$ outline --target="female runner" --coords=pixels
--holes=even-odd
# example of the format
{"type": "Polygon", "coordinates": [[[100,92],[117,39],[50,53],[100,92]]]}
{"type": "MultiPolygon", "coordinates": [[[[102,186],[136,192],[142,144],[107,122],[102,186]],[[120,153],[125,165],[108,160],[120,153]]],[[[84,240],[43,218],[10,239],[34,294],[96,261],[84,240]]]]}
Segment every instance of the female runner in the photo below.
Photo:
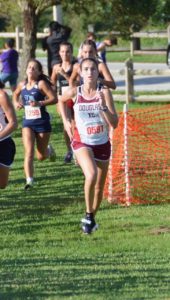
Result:
{"type": "Polygon", "coordinates": [[[84,58],[80,64],[80,74],[84,83],[78,87],[73,87],[66,91],[61,97],[60,106],[62,116],[65,127],[72,142],[72,148],[85,177],[84,187],[86,210],[85,218],[82,219],[82,229],[84,233],[88,234],[97,229],[97,225],[95,221],[95,216],[102,200],[105,181],[108,169],[110,155],[109,126],[116,128],[118,123],[118,117],[114,105],[112,96],[108,88],[101,89],[97,82],[99,73],[98,69],[98,65],[95,59],[91,58],[84,58]],[[74,99],[75,128],[73,133],[71,125],[67,118],[64,107],[66,102],[70,98],[74,99]]]}
{"type": "MultiPolygon", "coordinates": [[[[92,57],[90,58],[95,58],[98,65],[99,74],[98,79],[98,84],[99,82],[101,86],[105,86],[111,89],[116,89],[116,85],[114,80],[106,64],[99,60],[97,56],[97,51],[95,42],[92,40],[85,40],[82,44],[82,48],[81,55],[82,59],[92,57]]],[[[80,63],[76,63],[73,68],[73,71],[70,77],[69,82],[70,86],[80,85],[78,84],[80,84],[82,80],[80,76],[80,63]]]]}
{"type": "Polygon", "coordinates": [[[13,98],[14,105],[16,109],[20,109],[24,108],[25,114],[23,119],[22,130],[22,136],[25,154],[24,163],[24,169],[26,178],[26,182],[25,189],[26,190],[32,187],[33,183],[34,168],[33,164],[34,158],[34,147],[36,142],[37,156],[38,160],[43,160],[49,157],[51,161],[54,161],[56,157],[55,151],[49,143],[51,131],[50,117],[45,106],[55,104],[57,101],[56,96],[51,83],[46,75],[43,74],[42,65],[38,60],[32,59],[28,63],[26,71],[27,79],[21,82],[20,82],[17,88],[14,93],[13,98]]]}
{"type": "MultiPolygon", "coordinates": [[[[62,63],[54,65],[53,68],[51,78],[52,83],[56,86],[58,81],[58,84],[57,90],[59,102],[61,96],[66,89],[68,89],[69,83],[69,79],[71,75],[73,69],[73,65],[74,65],[76,61],[73,57],[73,48],[71,43],[67,42],[62,42],[60,45],[59,52],[61,59],[62,63]]],[[[67,133],[65,129],[64,130],[64,137],[67,149],[67,152],[65,156],[64,161],[66,163],[70,163],[72,159],[73,156],[69,138],[67,133]]],[[[73,112],[73,102],[71,98],[67,103],[67,108],[66,106],[67,112],[67,116],[70,121],[73,122],[74,117],[73,112]]],[[[59,114],[61,113],[60,112],[57,103],[57,109],[59,114]]]]}

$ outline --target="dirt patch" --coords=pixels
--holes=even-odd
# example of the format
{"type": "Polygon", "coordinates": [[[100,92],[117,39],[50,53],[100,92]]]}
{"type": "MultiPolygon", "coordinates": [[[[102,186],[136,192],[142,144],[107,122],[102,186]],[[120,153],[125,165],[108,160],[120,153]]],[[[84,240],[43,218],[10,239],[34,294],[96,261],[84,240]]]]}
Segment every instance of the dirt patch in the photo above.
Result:
{"type": "Polygon", "coordinates": [[[150,233],[153,234],[157,235],[160,234],[170,233],[170,227],[166,226],[160,226],[160,227],[152,229],[151,231],[150,229],[150,233]]]}

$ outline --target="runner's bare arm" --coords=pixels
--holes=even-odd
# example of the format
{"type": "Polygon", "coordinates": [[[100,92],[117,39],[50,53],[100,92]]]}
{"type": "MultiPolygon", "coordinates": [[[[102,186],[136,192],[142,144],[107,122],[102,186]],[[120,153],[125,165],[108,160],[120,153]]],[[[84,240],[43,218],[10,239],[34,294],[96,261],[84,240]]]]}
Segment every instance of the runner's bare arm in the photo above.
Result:
{"type": "Polygon", "coordinates": [[[104,78],[100,80],[103,85],[109,87],[107,88],[116,89],[116,84],[114,80],[112,75],[111,75],[110,71],[105,63],[100,63],[99,66],[99,71],[103,76],[104,78]]]}

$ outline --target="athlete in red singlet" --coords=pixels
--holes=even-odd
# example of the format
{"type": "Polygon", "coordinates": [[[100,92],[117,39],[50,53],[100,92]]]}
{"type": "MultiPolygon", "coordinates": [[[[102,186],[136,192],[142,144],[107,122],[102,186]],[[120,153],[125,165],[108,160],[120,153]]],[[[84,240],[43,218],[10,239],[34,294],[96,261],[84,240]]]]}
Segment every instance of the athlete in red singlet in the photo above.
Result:
{"type": "Polygon", "coordinates": [[[72,142],[72,148],[85,177],[85,182],[84,186],[86,210],[85,218],[82,219],[82,229],[84,233],[88,234],[97,229],[98,225],[96,223],[94,218],[102,200],[105,181],[108,169],[110,153],[110,145],[108,132],[109,130],[109,125],[116,129],[118,122],[118,117],[114,105],[113,98],[108,88],[99,88],[97,82],[99,72],[98,69],[98,65],[95,59],[91,58],[87,58],[81,61],[80,68],[81,74],[84,84],[79,87],[73,87],[68,90],[62,95],[60,103],[60,108],[66,130],[72,142]],[[69,98],[74,99],[75,127],[73,133],[71,125],[67,118],[65,111],[65,104],[69,98]]]}

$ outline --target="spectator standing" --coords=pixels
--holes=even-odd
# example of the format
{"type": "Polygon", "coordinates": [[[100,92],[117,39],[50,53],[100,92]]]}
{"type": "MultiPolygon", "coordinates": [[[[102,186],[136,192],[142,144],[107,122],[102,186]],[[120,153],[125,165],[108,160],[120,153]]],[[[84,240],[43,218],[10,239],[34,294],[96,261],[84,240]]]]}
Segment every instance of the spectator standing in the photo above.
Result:
{"type": "Polygon", "coordinates": [[[64,26],[59,23],[56,21],[52,21],[49,26],[50,32],[49,36],[42,40],[42,47],[45,52],[46,49],[47,53],[47,60],[48,70],[48,74],[50,77],[52,73],[52,69],[55,64],[57,64],[61,63],[61,59],[59,53],[59,47],[62,42],[67,41],[70,36],[72,30],[70,27],[64,26]]]}
{"type": "Polygon", "coordinates": [[[11,39],[7,39],[5,43],[5,50],[1,53],[0,57],[0,61],[2,64],[2,69],[0,75],[0,80],[4,83],[9,82],[11,90],[13,91],[16,89],[18,76],[18,56],[19,58],[18,52],[14,49],[15,41],[13,38],[9,38],[11,39]]]}

